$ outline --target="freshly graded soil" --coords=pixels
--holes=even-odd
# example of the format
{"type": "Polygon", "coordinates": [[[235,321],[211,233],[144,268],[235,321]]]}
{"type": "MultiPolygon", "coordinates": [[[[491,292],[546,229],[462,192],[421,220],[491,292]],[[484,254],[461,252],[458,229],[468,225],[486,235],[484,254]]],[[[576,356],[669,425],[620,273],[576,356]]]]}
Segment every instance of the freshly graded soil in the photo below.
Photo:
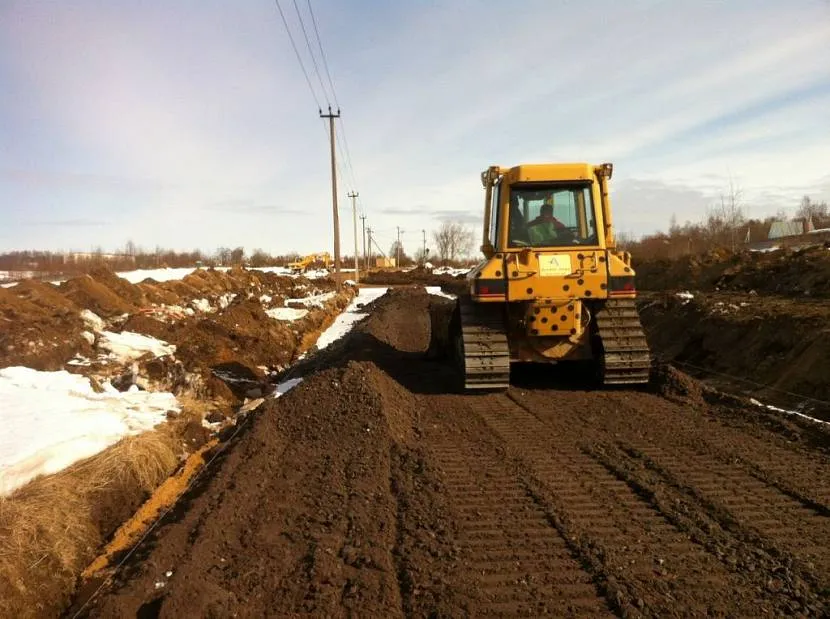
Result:
{"type": "Polygon", "coordinates": [[[421,291],[404,289],[378,300],[365,321],[292,391],[255,413],[196,486],[115,574],[98,597],[80,597],[74,609],[95,617],[268,616],[644,616],[648,617],[826,615],[830,608],[830,434],[823,426],[763,409],[707,388],[672,368],[659,366],[648,389],[586,391],[579,377],[554,367],[515,370],[509,392],[471,396],[451,394],[452,369],[428,356],[430,299],[421,291]]]}

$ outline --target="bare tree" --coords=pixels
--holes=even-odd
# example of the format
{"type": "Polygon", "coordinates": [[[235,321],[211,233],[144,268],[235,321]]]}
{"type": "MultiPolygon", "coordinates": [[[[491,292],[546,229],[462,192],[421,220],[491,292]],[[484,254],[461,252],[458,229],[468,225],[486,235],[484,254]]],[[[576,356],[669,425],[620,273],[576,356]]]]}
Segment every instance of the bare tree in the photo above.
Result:
{"type": "Polygon", "coordinates": [[[231,263],[234,265],[240,265],[243,263],[245,254],[243,247],[237,247],[231,251],[231,263]]]}
{"type": "Polygon", "coordinates": [[[216,251],[215,256],[218,264],[222,266],[226,266],[230,264],[231,258],[231,250],[226,247],[219,247],[216,251]]]}
{"type": "Polygon", "coordinates": [[[474,242],[474,233],[459,222],[444,221],[438,230],[433,232],[433,238],[435,242],[438,254],[443,262],[454,261],[469,254],[473,248],[474,242]]]}
{"type": "Polygon", "coordinates": [[[802,199],[795,217],[803,219],[821,227],[824,221],[830,218],[830,212],[828,212],[828,206],[826,202],[814,202],[809,196],[805,195],[802,199]]]}

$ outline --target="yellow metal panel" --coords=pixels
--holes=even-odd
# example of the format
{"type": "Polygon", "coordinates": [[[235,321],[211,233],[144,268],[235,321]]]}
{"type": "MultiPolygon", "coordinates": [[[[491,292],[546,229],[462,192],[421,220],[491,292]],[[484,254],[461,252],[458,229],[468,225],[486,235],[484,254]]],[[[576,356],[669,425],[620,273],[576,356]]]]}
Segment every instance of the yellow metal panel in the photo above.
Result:
{"type": "Polygon", "coordinates": [[[505,175],[508,183],[526,182],[563,181],[594,181],[594,166],[586,163],[561,163],[559,164],[522,164],[509,169],[505,175]]]}

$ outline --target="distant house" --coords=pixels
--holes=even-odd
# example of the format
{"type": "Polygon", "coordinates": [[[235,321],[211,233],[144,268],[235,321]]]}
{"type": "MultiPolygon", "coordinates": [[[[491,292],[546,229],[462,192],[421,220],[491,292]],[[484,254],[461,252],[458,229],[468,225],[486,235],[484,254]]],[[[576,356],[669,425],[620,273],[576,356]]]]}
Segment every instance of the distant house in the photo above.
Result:
{"type": "Polygon", "coordinates": [[[804,219],[802,218],[789,221],[776,221],[772,222],[768,236],[768,239],[777,239],[789,237],[800,236],[811,232],[815,229],[810,218],[804,219]]]}

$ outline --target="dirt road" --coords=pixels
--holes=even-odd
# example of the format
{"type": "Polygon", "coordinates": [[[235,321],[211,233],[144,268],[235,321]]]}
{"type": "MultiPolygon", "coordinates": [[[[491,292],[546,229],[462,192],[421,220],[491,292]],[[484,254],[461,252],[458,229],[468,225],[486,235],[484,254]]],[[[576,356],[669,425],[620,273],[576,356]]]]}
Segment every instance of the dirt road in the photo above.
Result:
{"type": "Polygon", "coordinates": [[[448,395],[448,367],[423,355],[429,343],[428,296],[421,291],[399,290],[379,301],[368,319],[297,388],[251,419],[203,480],[122,567],[97,597],[81,596],[75,610],[94,617],[267,616],[307,615],[322,616],[708,616],[821,615],[830,611],[830,435],[822,426],[779,416],[711,392],[670,368],[657,373],[650,391],[584,392],[572,378],[537,369],[518,373],[508,393],[476,396],[448,395]]]}

